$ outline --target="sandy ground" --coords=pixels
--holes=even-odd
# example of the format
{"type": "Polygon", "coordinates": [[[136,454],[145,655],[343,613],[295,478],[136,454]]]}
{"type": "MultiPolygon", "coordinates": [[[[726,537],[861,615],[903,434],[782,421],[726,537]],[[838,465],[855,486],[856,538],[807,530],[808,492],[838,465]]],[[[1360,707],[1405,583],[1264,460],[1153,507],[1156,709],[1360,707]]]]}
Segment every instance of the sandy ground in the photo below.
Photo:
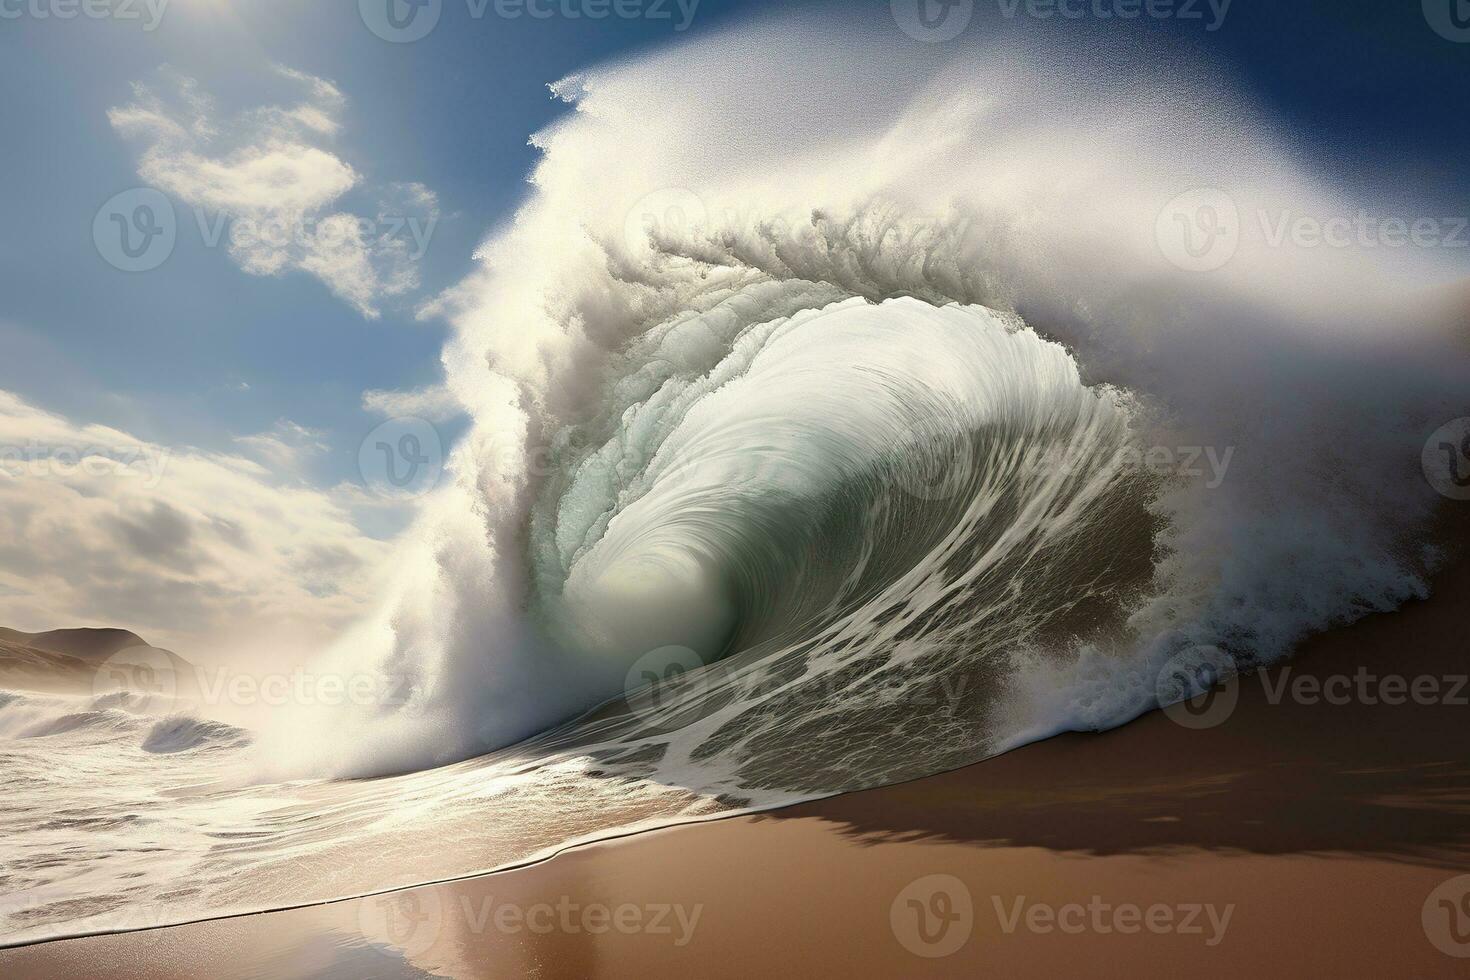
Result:
{"type": "Polygon", "coordinates": [[[533,867],[375,897],[128,935],[72,940],[0,953],[0,977],[751,977],[1142,976],[1177,972],[1197,976],[1470,976],[1470,655],[1466,649],[1470,566],[1443,575],[1432,599],[1318,638],[1305,646],[1292,668],[1247,677],[1187,711],[1153,714],[1112,733],[1059,737],[953,773],[773,812],[666,830],[576,849],[533,867]]]}

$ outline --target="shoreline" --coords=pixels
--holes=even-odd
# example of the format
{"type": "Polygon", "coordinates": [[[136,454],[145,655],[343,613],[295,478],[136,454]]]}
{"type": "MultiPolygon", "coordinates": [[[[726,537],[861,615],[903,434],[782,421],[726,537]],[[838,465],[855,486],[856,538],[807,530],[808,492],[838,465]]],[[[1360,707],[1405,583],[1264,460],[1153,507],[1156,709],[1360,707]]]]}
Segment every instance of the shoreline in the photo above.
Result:
{"type": "Polygon", "coordinates": [[[0,972],[31,977],[240,975],[263,976],[742,976],[783,969],[812,975],[959,976],[983,971],[1037,977],[1087,964],[1100,976],[1160,970],[1284,976],[1327,969],[1345,975],[1463,976],[1452,924],[1456,901],[1469,911],[1470,833],[1470,687],[1454,685],[1469,669],[1461,612],[1470,598],[1470,562],[1437,576],[1432,597],[1309,639],[1293,660],[1217,695],[1204,717],[1157,710],[1108,733],[1060,735],[951,772],[759,813],[690,823],[567,848],[525,866],[377,895],[132,933],[60,940],[0,951],[0,972]],[[1415,703],[1429,688],[1437,680],[1436,703],[1415,703]]]}

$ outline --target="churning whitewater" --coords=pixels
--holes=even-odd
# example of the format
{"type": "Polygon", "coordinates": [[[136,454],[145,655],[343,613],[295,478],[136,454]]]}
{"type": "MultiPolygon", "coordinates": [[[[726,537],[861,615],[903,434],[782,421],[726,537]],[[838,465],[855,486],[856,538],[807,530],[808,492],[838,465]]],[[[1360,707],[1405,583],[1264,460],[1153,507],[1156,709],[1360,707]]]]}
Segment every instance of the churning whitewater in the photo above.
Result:
{"type": "Polygon", "coordinates": [[[1161,218],[1179,196],[1210,187],[1248,216],[1316,201],[1323,213],[1353,213],[1362,203],[1301,171],[1247,105],[1161,59],[1104,51],[1093,66],[1042,48],[896,49],[888,38],[789,17],[557,82],[570,111],[533,141],[542,153],[521,212],[485,242],[476,274],[424,311],[456,326],[444,359],[449,384],[473,422],[441,487],[400,545],[396,583],[380,611],[323,654],[321,671],[379,670],[405,681],[392,704],[276,714],[247,729],[135,696],[0,695],[4,790],[2,942],[130,928],[374,891],[524,862],[580,840],[765,807],[952,768],[1060,730],[1106,728],[1187,693],[1214,668],[1272,661],[1306,635],[1419,596],[1438,555],[1427,528],[1436,497],[1417,471],[1424,433],[1455,413],[1458,357],[1444,356],[1433,291],[1464,273],[1421,255],[1279,249],[1242,222],[1232,258],[1207,271],[1161,247],[1161,218]]]}

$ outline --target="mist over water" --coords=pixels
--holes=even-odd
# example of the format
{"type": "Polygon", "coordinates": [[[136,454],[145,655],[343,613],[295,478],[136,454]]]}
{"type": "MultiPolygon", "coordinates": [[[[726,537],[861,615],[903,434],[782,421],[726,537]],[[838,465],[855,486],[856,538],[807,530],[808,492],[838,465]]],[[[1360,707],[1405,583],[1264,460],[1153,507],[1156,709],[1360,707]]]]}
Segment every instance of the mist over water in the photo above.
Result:
{"type": "MultiPolygon", "coordinates": [[[[482,270],[441,302],[458,331],[444,358],[452,385],[477,422],[455,459],[457,485],[426,514],[401,593],[365,652],[414,671],[420,681],[407,739],[379,717],[354,745],[347,771],[437,763],[518,739],[620,692],[628,666],[641,655],[672,643],[708,662],[838,618],[849,563],[958,526],[965,509],[930,503],[899,528],[870,521],[874,480],[922,467],[925,452],[1068,412],[979,339],[1002,316],[1066,347],[1084,383],[1122,391],[1136,446],[1209,448],[1229,469],[1216,488],[1187,480],[1152,488],[1154,576],[1129,609],[1132,647],[1152,659],[1185,643],[1224,644],[1240,659],[1276,658],[1304,633],[1421,592],[1424,566],[1412,543],[1435,498],[1410,464],[1428,421],[1453,417],[1458,394],[1426,306],[1433,288],[1465,273],[1427,250],[1309,249],[1274,243],[1251,224],[1256,213],[1338,215],[1375,207],[1312,178],[1203,66],[1106,50],[1094,62],[1047,48],[894,45],[888,35],[839,37],[797,17],[566,79],[552,88],[575,112],[533,140],[544,152],[523,211],[482,247],[482,270]],[[1229,262],[1201,271],[1165,237],[1171,202],[1202,187],[1221,193],[1244,215],[1229,262]],[[979,306],[973,326],[937,333],[918,307],[979,306]],[[879,304],[864,317],[817,315],[837,303],[879,304]],[[380,742],[417,746],[409,759],[380,742]]],[[[1147,705],[1132,694],[1100,701],[1054,725],[1105,725],[1147,705]]],[[[1046,452],[1011,428],[1008,449],[1046,452]]]]}
{"type": "MultiPolygon", "coordinates": [[[[1437,496],[1418,470],[1425,435],[1465,410],[1465,347],[1445,330],[1438,291],[1468,271],[1431,249],[1311,249],[1271,241],[1256,215],[1403,213],[1404,202],[1363,201],[1305,171],[1269,126],[1202,66],[1140,51],[912,44],[792,16],[666,49],[555,83],[572,111],[533,140],[542,152],[524,208],[482,245],[477,272],[435,304],[456,330],[443,358],[451,387],[475,422],[451,460],[452,476],[401,543],[396,585],[379,612],[324,655],[323,670],[379,670],[408,679],[402,703],[291,710],[246,736],[177,720],[142,731],[123,705],[64,734],[131,762],[127,778],[146,786],[181,779],[173,799],[128,800],[166,827],[184,803],[206,843],[177,855],[130,859],[113,839],[83,854],[85,915],[60,904],[79,892],[42,866],[46,840],[16,836],[16,879],[39,897],[4,932],[21,938],[116,926],[141,902],[179,917],[372,890],[512,863],[582,838],[772,805],[950,768],[1058,730],[1115,726],[1158,704],[1158,675],[1171,659],[1211,650],[1244,665],[1280,658],[1303,636],[1422,595],[1440,549],[1429,532],[1437,496]],[[188,896],[165,898],[166,878],[190,878],[188,896]],[[1175,204],[1204,188],[1211,212],[1175,204]],[[1175,216],[1202,237],[1171,238],[1175,216]],[[1236,238],[1217,265],[1217,232],[1236,238]],[[1241,220],[1217,226],[1224,201],[1241,220]],[[421,856],[428,835],[449,845],[421,856]]],[[[7,742],[37,768],[54,734],[7,742]]],[[[65,787],[32,791],[38,808],[65,787]]]]}

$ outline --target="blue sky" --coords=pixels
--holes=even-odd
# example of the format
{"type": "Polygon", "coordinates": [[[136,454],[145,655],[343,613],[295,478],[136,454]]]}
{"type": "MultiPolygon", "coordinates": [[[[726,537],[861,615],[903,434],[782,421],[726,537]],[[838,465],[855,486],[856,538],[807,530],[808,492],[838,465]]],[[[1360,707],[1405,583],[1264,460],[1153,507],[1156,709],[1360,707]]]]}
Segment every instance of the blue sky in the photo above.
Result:
{"type": "MultiPolygon", "coordinates": [[[[402,524],[404,513],[340,495],[357,482],[358,447],[383,415],[364,407],[364,392],[412,390],[437,383],[446,324],[414,315],[421,305],[471,272],[475,245],[514,214],[536,155],[526,139],[568,108],[549,97],[546,84],[600,61],[737,26],[769,4],[698,0],[686,32],[678,0],[624,0],[636,10],[668,10],[670,17],[529,17],[471,16],[470,0],[444,0],[439,24],[421,41],[391,44],[369,30],[354,0],[169,0],[155,31],[139,20],[37,17],[59,0],[0,0],[4,233],[0,238],[0,392],[9,392],[11,437],[41,430],[116,444],[121,434],[185,458],[203,486],[216,487],[216,463],[257,488],[232,502],[237,516],[209,518],[232,528],[275,508],[321,513],[316,529],[289,559],[303,578],[293,603],[352,593],[324,619],[339,622],[368,599],[372,583],[327,582],[334,567],[368,567],[378,554],[349,524],[376,540],[402,524]],[[432,227],[423,255],[375,254],[364,259],[378,277],[366,300],[344,298],[341,262],[321,273],[321,255],[265,256],[205,245],[181,187],[216,201],[248,201],[249,189],[216,187],[210,160],[234,150],[257,151],[275,141],[312,149],[311,179],[352,174],[346,191],[324,191],[308,213],[370,215],[387,198],[432,227]],[[175,248],[158,268],[128,274],[108,265],[93,242],[93,223],[104,201],[168,174],[179,219],[175,248]],[[189,117],[191,92],[211,99],[195,134],[168,134],[189,117]],[[270,494],[320,491],[286,506],[270,494]],[[408,275],[408,286],[386,288],[395,275],[408,275]]],[[[1090,31],[1173,34],[1179,58],[1220,61],[1292,137],[1305,164],[1349,186],[1411,183],[1417,200],[1459,214],[1470,189],[1470,129],[1463,121],[1470,46],[1436,34],[1426,14],[1438,0],[1361,3],[1198,0],[1204,19],[1066,19],[1009,15],[1011,0],[976,0],[971,32],[1065,31],[1085,45],[1090,31]]],[[[43,602],[26,582],[77,577],[49,559],[28,505],[12,505],[8,533],[32,541],[0,549],[0,623],[39,627],[82,618],[145,628],[167,616],[139,613],[138,568],[87,572],[97,589],[43,602]]],[[[227,576],[210,583],[177,515],[140,497],[96,518],[122,541],[148,549],[183,604],[225,591],[227,576]]],[[[831,3],[859,29],[891,35],[894,44],[919,44],[896,29],[886,0],[831,3]]],[[[281,568],[264,562],[254,571],[262,583],[281,577],[281,568]]],[[[96,488],[72,487],[81,502],[97,497],[96,488]]],[[[179,643],[208,631],[179,629],[179,643]]]]}
{"type": "MultiPolygon", "coordinates": [[[[534,156],[526,138],[565,108],[548,97],[546,83],[599,58],[676,36],[666,22],[489,20],[470,22],[455,5],[434,35],[415,44],[389,45],[366,30],[353,3],[172,1],[156,31],[113,21],[11,21],[0,28],[0,79],[20,100],[7,100],[6,141],[0,155],[12,192],[6,195],[11,231],[0,244],[0,258],[10,282],[0,312],[0,385],[59,412],[117,423],[145,437],[223,448],[231,437],[267,430],[281,417],[327,433],[338,452],[322,476],[345,476],[355,464],[356,440],[374,423],[360,410],[361,392],[433,382],[444,325],[414,322],[413,305],[466,275],[476,243],[520,200],[534,156]],[[443,212],[420,264],[422,287],[371,323],[307,275],[247,276],[218,248],[205,248],[191,218],[182,220],[176,250],[160,268],[144,273],[122,273],[100,260],[89,235],[95,210],[115,193],[139,185],[136,147],[113,130],[107,112],[131,101],[131,84],[152,81],[164,63],[195,80],[227,110],[279,101],[282,87],[268,69],[274,63],[332,80],[346,97],[339,154],[371,181],[418,181],[438,194],[443,212]]],[[[711,0],[693,29],[712,29],[723,19],[711,0]]]]}
{"type": "MultiPolygon", "coordinates": [[[[0,385],[56,411],[119,423],[147,437],[221,448],[231,437],[267,430],[281,417],[328,434],[335,449],[323,477],[350,473],[355,440],[372,420],[360,410],[361,391],[421,385],[435,379],[444,325],[414,322],[413,305],[466,275],[475,243],[514,210],[535,155],[525,139],[566,108],[548,98],[545,84],[596,61],[680,38],[669,19],[470,18],[465,0],[447,2],[438,28],[416,44],[388,44],[366,30],[351,0],[171,0],[156,31],[134,22],[20,19],[0,22],[0,78],[6,91],[4,165],[9,232],[0,239],[0,257],[9,285],[0,301],[0,385]],[[347,98],[338,146],[368,181],[418,181],[438,195],[442,213],[419,267],[423,287],[370,323],[308,275],[244,276],[220,249],[206,249],[188,220],[172,257],[158,270],[130,276],[101,262],[88,235],[96,208],[114,193],[138,185],[137,149],[109,124],[108,111],[129,102],[131,84],[152,79],[164,63],[195,80],[225,106],[248,108],[281,96],[273,62],[332,81],[347,98]]],[[[1459,111],[1470,45],[1448,44],[1426,29],[1417,0],[1380,4],[1235,2],[1217,32],[1178,21],[1102,25],[1109,30],[1173,31],[1185,43],[1226,59],[1303,137],[1303,149],[1349,179],[1381,168],[1412,172],[1421,192],[1449,201],[1464,192],[1467,131],[1459,111]]],[[[700,0],[689,34],[725,29],[762,5],[700,0]]],[[[1024,20],[982,24],[987,29],[1032,29],[1024,20]]],[[[886,2],[861,5],[884,17],[886,2]]]]}

